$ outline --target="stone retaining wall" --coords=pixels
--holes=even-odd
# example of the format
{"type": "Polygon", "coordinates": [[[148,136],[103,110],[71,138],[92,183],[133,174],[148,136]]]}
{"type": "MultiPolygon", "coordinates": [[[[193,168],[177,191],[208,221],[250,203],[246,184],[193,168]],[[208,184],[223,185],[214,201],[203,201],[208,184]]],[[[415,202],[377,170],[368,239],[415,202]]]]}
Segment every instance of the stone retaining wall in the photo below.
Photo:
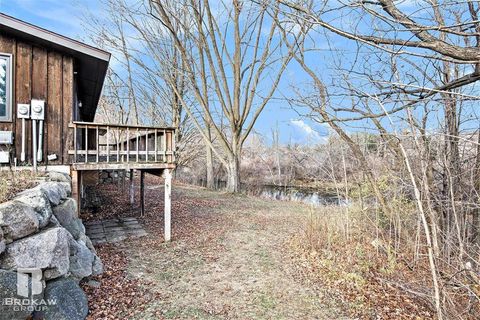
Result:
{"type": "Polygon", "coordinates": [[[71,198],[71,181],[69,176],[59,173],[49,173],[48,177],[36,187],[22,192],[13,200],[0,204],[0,319],[26,319],[33,315],[35,319],[67,320],[85,319],[88,312],[87,298],[78,283],[84,278],[102,273],[103,266],[90,240],[85,234],[85,228],[78,216],[76,201],[71,198]],[[18,272],[25,273],[24,269],[33,272],[28,284],[30,296],[26,297],[18,290],[18,272]]]}

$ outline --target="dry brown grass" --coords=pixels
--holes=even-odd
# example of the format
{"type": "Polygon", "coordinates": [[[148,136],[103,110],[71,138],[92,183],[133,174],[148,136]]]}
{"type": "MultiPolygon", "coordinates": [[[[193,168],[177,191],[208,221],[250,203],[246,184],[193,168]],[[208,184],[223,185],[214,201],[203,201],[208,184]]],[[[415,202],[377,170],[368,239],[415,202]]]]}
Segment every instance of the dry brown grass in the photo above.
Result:
{"type": "MultiPolygon", "coordinates": [[[[435,317],[432,301],[432,286],[425,246],[415,247],[416,230],[414,220],[414,211],[405,206],[401,212],[403,221],[400,234],[396,237],[392,236],[393,232],[389,231],[393,222],[379,220],[378,216],[369,211],[352,206],[348,209],[339,207],[325,207],[312,212],[303,233],[291,238],[291,248],[296,254],[294,258],[302,276],[320,287],[329,287],[338,300],[342,300],[353,317],[364,319],[431,319],[435,317]]],[[[455,314],[451,319],[477,319],[480,306],[469,298],[467,286],[455,288],[455,295],[451,291],[453,287],[443,287],[445,299],[449,299],[450,315],[455,314]]],[[[442,277],[446,280],[450,271],[444,267],[442,277]]],[[[418,243],[423,243],[421,234],[418,243]]]]}
{"type": "Polygon", "coordinates": [[[0,171],[0,203],[10,200],[17,194],[22,191],[33,187],[38,184],[38,181],[41,176],[40,174],[36,174],[28,170],[22,171],[0,171]]]}

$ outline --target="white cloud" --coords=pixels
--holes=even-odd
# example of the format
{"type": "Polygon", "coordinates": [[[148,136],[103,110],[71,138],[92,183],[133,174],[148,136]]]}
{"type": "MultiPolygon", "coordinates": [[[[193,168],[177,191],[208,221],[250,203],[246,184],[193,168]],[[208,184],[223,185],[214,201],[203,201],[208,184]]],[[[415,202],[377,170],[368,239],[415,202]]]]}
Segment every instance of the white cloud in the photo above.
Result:
{"type": "Polygon", "coordinates": [[[297,140],[300,140],[316,142],[321,142],[326,140],[326,138],[324,137],[316,130],[310,125],[305,122],[305,121],[298,119],[293,119],[289,121],[295,128],[299,129],[301,136],[302,137],[297,137],[296,141],[297,140]]]}

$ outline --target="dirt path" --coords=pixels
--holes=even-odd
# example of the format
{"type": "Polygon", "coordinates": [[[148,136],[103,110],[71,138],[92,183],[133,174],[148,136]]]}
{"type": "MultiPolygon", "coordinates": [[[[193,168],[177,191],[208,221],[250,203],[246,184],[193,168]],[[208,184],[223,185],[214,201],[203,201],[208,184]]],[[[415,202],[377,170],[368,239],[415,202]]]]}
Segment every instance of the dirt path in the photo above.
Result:
{"type": "Polygon", "coordinates": [[[161,199],[153,200],[162,191],[151,187],[147,194],[147,210],[152,216],[144,218],[144,223],[150,235],[144,238],[127,241],[117,245],[128,257],[127,274],[149,284],[151,290],[157,292],[157,297],[148,303],[143,311],[135,319],[157,319],[161,317],[168,319],[343,319],[340,313],[320,290],[315,290],[297,278],[294,267],[289,256],[288,242],[292,233],[304,231],[304,224],[309,214],[309,207],[297,204],[269,201],[243,196],[236,196],[187,187],[177,188],[173,200],[173,231],[174,241],[168,244],[162,242],[161,199]]]}

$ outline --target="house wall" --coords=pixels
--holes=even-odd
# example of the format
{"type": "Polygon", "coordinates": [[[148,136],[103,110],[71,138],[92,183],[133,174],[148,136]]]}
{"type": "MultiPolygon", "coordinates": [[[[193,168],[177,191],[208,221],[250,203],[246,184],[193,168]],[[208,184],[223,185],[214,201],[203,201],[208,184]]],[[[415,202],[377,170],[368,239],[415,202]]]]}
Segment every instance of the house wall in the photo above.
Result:
{"type": "MultiPolygon", "coordinates": [[[[22,121],[16,117],[16,108],[18,103],[30,103],[31,99],[44,99],[46,107],[43,144],[43,160],[42,165],[56,165],[69,163],[68,150],[73,148],[73,131],[67,127],[72,118],[74,99],[74,63],[73,58],[58,52],[35,46],[23,41],[4,34],[0,32],[0,52],[13,54],[13,78],[14,76],[12,122],[0,122],[0,130],[10,130],[14,132],[14,143],[10,158],[16,157],[19,164],[21,148],[22,121]],[[47,161],[47,155],[57,154],[57,161],[47,161]]],[[[26,119],[26,164],[31,164],[33,160],[32,139],[32,120],[26,119]]]]}

